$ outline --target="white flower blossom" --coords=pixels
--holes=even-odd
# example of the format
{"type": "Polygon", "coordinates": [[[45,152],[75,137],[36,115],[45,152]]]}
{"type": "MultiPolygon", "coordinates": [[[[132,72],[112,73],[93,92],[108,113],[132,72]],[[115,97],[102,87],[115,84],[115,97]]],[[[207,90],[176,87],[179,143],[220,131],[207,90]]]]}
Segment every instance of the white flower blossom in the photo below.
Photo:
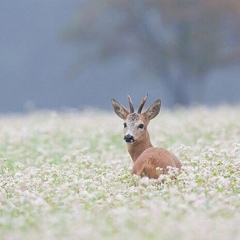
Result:
{"type": "Polygon", "coordinates": [[[169,149],[181,159],[183,166],[180,171],[170,167],[167,174],[161,174],[157,180],[131,175],[132,163],[122,138],[122,123],[113,113],[91,112],[37,112],[25,115],[0,116],[0,239],[59,239],[178,239],[240,239],[239,225],[240,153],[239,133],[240,125],[240,110],[238,106],[213,109],[202,108],[165,111],[148,126],[153,145],[169,149]]]}

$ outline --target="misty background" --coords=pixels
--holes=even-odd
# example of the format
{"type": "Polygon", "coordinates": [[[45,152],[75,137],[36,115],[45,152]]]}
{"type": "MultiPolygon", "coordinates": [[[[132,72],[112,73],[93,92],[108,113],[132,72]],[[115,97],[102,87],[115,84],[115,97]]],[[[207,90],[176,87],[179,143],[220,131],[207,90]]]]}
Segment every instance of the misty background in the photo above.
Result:
{"type": "Polygon", "coordinates": [[[135,104],[139,104],[141,98],[149,93],[149,103],[160,97],[163,107],[172,107],[176,105],[188,106],[192,104],[215,106],[222,104],[240,104],[240,2],[236,0],[113,0],[50,0],[2,0],[0,4],[0,113],[19,112],[40,109],[62,110],[70,108],[84,109],[90,107],[111,110],[110,98],[114,98],[123,104],[127,105],[127,94],[130,93],[135,104]]]}

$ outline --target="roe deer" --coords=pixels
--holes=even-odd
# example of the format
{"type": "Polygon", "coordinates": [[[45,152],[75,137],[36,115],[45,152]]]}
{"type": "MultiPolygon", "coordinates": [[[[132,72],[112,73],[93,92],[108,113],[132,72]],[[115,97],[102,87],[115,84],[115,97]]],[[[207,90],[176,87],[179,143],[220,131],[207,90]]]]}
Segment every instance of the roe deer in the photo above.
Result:
{"type": "Polygon", "coordinates": [[[144,113],[141,113],[143,107],[147,100],[148,95],[142,100],[137,112],[135,113],[132,101],[130,96],[128,94],[128,98],[130,109],[130,111],[120,104],[114,99],[112,99],[112,105],[115,112],[120,118],[124,120],[124,139],[127,144],[128,151],[132,159],[134,164],[132,169],[132,173],[137,175],[142,176],[146,175],[147,177],[156,179],[160,176],[156,168],[161,168],[164,174],[167,172],[167,168],[168,166],[177,168],[181,169],[181,163],[175,155],[168,151],[162,148],[157,148],[152,146],[147,128],[149,121],[156,117],[160,111],[161,101],[160,99],[156,100],[144,113]]]}

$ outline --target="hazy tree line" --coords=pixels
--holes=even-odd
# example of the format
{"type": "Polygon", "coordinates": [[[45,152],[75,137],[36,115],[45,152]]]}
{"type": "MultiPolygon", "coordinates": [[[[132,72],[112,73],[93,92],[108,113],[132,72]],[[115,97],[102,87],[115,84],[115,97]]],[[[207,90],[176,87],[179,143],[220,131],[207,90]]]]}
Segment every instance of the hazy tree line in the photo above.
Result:
{"type": "Polygon", "coordinates": [[[92,0],[88,0],[82,6],[74,20],[65,33],[64,38],[79,47],[79,61],[77,65],[77,69],[81,69],[85,64],[90,64],[94,61],[108,61],[117,56],[125,56],[134,55],[142,68],[155,74],[171,93],[173,97],[173,102],[186,105],[189,105],[189,90],[188,86],[190,81],[194,81],[196,86],[204,85],[205,77],[213,68],[224,67],[235,64],[239,64],[240,50],[240,0],[100,0],[96,1],[92,0]]]}

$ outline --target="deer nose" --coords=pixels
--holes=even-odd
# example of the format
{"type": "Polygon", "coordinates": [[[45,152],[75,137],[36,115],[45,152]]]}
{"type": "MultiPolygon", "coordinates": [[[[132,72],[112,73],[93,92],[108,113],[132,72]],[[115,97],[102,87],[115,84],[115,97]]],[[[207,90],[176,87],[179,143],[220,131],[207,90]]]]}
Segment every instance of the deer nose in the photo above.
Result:
{"type": "Polygon", "coordinates": [[[124,140],[127,142],[134,142],[134,137],[132,135],[128,134],[124,136],[124,140]]]}

